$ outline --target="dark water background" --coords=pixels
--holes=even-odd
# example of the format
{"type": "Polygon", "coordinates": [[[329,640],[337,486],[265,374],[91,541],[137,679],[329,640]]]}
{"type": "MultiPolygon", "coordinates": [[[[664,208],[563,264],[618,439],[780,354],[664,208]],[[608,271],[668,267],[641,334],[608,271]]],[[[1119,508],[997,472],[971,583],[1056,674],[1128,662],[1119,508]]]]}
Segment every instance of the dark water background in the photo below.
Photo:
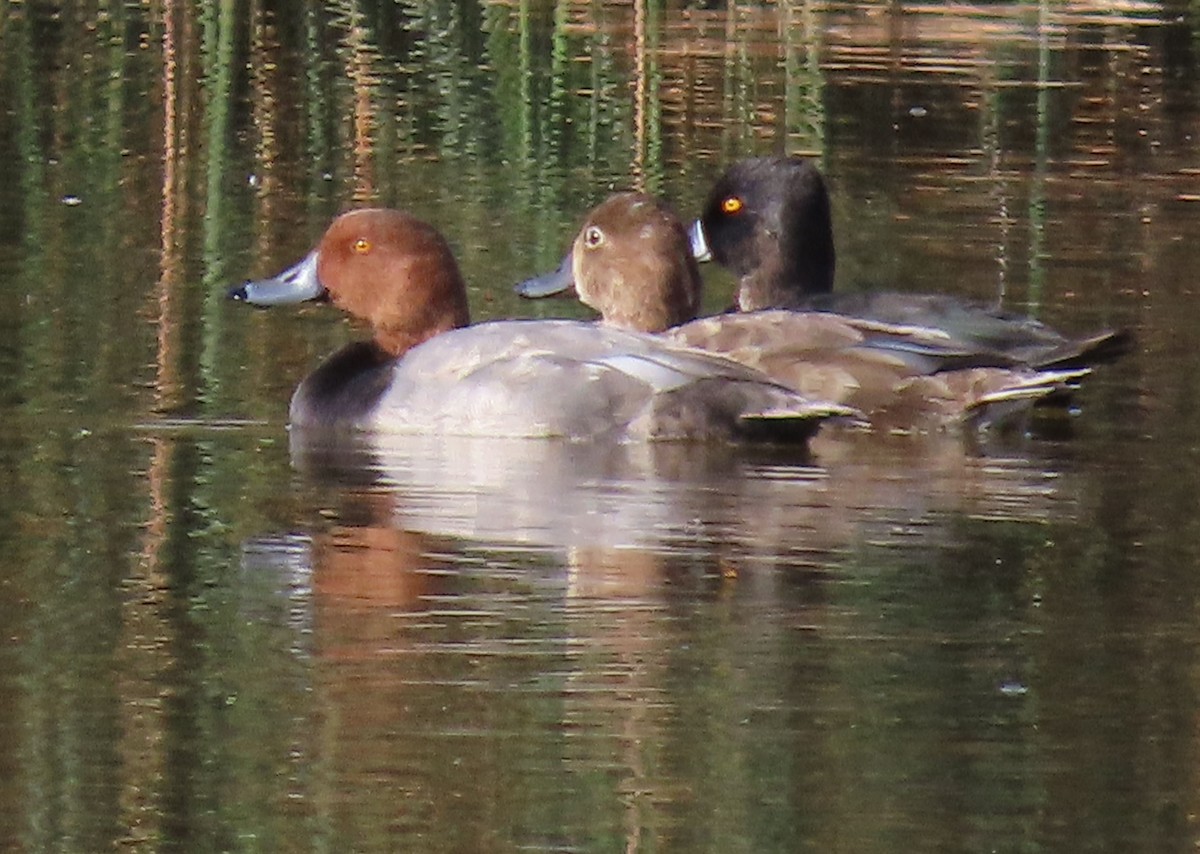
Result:
{"type": "MultiPolygon", "coordinates": [[[[1200,505],[1200,333],[1200,7],[1194,2],[953,4],[412,2],[226,3],[8,3],[0,17],[0,844],[10,851],[1186,851],[1200,842],[1200,505]],[[587,313],[569,303],[519,304],[508,286],[556,261],[584,211],[614,188],[647,188],[693,216],[713,176],[739,155],[786,151],[816,156],[831,180],[842,289],[875,283],[997,300],[1070,330],[1131,327],[1136,351],[1090,378],[1073,419],[968,448],[955,438],[821,446],[810,465],[785,454],[668,448],[611,452],[535,443],[413,441],[331,457],[288,446],[286,401],[299,377],[356,330],[330,310],[255,312],[224,302],[225,285],[295,261],[337,212],[363,203],[408,207],[446,231],[462,261],[477,318],[587,313]]],[[[712,306],[728,302],[729,278],[706,269],[712,306]]]]}

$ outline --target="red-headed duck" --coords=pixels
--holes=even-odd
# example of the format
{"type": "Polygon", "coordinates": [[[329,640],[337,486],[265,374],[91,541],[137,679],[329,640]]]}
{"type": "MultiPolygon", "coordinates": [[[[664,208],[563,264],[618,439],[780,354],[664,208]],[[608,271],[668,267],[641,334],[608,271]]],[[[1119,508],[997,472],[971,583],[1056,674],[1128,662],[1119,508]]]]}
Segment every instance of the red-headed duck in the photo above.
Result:
{"type": "Polygon", "coordinates": [[[231,298],[260,305],[324,298],[373,327],[373,339],[345,345],[299,384],[289,408],[293,428],[507,437],[628,440],[805,440],[825,418],[855,415],[849,407],[810,399],[738,363],[673,344],[653,336],[577,321],[502,321],[469,326],[467,292],[457,264],[445,239],[431,226],[399,210],[357,210],[336,218],[309,256],[273,278],[245,283],[229,291],[231,298]]]}
{"type": "Polygon", "coordinates": [[[573,287],[582,301],[599,312],[608,324],[639,331],[660,333],[674,343],[718,353],[755,368],[801,393],[847,404],[863,411],[877,429],[892,431],[925,430],[960,425],[985,426],[1052,395],[1065,392],[1087,369],[1046,371],[979,364],[980,356],[937,329],[891,324],[821,312],[766,310],[695,319],[700,303],[701,282],[685,228],[667,206],[652,197],[636,193],[615,194],[589,213],[562,267],[554,273],[522,283],[516,290],[526,296],[543,296],[573,287]]]}
{"type": "Polygon", "coordinates": [[[717,181],[690,233],[695,256],[702,261],[711,258],[738,276],[737,306],[740,311],[780,308],[833,312],[858,319],[937,329],[961,348],[984,355],[999,355],[1015,363],[1037,368],[1064,368],[1086,366],[1121,355],[1130,347],[1131,337],[1127,331],[1104,331],[1078,339],[1069,337],[1027,316],[966,302],[950,296],[879,291],[833,293],[835,254],[829,195],[822,174],[811,161],[800,157],[777,156],[744,159],[732,165],[717,181]]]}

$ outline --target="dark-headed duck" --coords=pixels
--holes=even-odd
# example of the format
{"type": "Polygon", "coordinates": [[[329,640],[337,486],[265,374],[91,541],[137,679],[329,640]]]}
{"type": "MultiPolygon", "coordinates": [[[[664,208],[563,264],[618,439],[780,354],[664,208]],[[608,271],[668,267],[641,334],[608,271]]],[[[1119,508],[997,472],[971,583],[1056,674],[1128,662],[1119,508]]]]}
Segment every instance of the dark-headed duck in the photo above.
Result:
{"type": "Polygon", "coordinates": [[[1070,338],[1032,318],[959,300],[952,296],[876,291],[833,293],[835,254],[829,195],[821,172],[805,158],[776,156],[744,159],[732,165],[717,181],[690,233],[694,253],[701,261],[711,258],[738,276],[737,307],[742,311],[776,308],[824,311],[879,322],[939,329],[960,347],[984,354],[998,354],[1014,362],[1037,368],[1059,368],[1089,365],[1118,356],[1129,348],[1132,337],[1125,331],[1106,331],[1080,338],[1070,338]]]}

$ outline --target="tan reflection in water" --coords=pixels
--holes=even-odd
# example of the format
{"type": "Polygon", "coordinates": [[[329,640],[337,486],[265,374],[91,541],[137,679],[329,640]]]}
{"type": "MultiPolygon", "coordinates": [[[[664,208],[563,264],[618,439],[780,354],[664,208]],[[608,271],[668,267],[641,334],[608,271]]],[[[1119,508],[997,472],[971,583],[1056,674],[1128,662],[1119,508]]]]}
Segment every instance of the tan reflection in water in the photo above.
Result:
{"type": "MultiPolygon", "coordinates": [[[[614,783],[626,813],[624,850],[639,851],[657,788],[646,768],[645,751],[660,743],[667,707],[659,696],[668,653],[662,616],[666,556],[636,549],[595,547],[568,550],[562,599],[549,603],[545,618],[562,621],[561,632],[544,652],[527,636],[539,634],[535,625],[513,635],[503,626],[516,618],[499,604],[473,595],[478,604],[464,604],[447,566],[429,553],[437,538],[378,524],[391,498],[382,494],[361,494],[341,511],[369,524],[336,524],[314,540],[312,578],[320,698],[330,790],[316,796],[337,815],[351,792],[363,812],[382,811],[383,820],[440,834],[455,823],[450,811],[457,802],[475,803],[482,791],[520,789],[519,773],[491,742],[503,740],[537,750],[568,750],[570,763],[608,767],[616,760],[624,770],[614,783]],[[566,666],[556,720],[519,720],[531,700],[527,693],[488,686],[537,681],[566,666]],[[584,748],[562,747],[538,728],[547,724],[563,731],[593,732],[584,748]],[[362,804],[373,792],[390,793],[382,803],[362,804]],[[455,758],[463,739],[478,746],[455,758]]],[[[526,585],[514,577],[514,593],[526,585]]]]}
{"type": "MultiPolygon", "coordinates": [[[[319,745],[326,770],[318,800],[340,815],[352,801],[356,815],[423,832],[487,832],[487,821],[457,825],[453,805],[486,801],[496,811],[527,809],[522,767],[604,770],[622,809],[626,851],[647,845],[656,806],[682,796],[658,760],[678,725],[680,699],[669,689],[681,626],[672,612],[674,586],[689,578],[721,596],[758,589],[769,607],[773,574],[811,573],[834,582],[842,555],[864,543],[893,548],[927,548],[950,536],[943,521],[958,514],[1031,523],[1072,512],[1070,483],[1028,460],[973,457],[958,439],[861,443],[832,436],[817,443],[824,468],[803,467],[787,454],[752,459],[732,450],[679,447],[621,449],[615,456],[552,443],[411,440],[340,470],[295,457],[298,467],[334,493],[329,526],[313,536],[311,555],[317,702],[324,728],[319,745]]],[[[792,616],[794,622],[819,626],[828,621],[819,597],[811,612],[792,616]]]]}
{"type": "Polygon", "coordinates": [[[173,309],[173,292],[180,284],[182,266],[180,224],[177,219],[181,193],[181,153],[178,148],[180,130],[177,119],[178,79],[179,68],[176,37],[176,14],[170,8],[163,16],[163,167],[161,197],[161,250],[158,281],[156,289],[158,314],[155,326],[157,338],[156,371],[156,405],[159,410],[165,410],[180,402],[181,389],[177,373],[176,340],[179,336],[179,325],[173,309]]]}
{"type": "Polygon", "coordinates": [[[634,53],[635,65],[634,106],[635,148],[633,162],[633,188],[642,191],[646,190],[646,176],[648,140],[648,124],[652,118],[657,121],[659,110],[652,107],[651,100],[657,106],[659,96],[654,85],[657,81],[653,60],[650,54],[653,49],[648,43],[647,28],[647,0],[634,0],[634,53]]]}
{"type": "Polygon", "coordinates": [[[382,82],[377,66],[379,62],[378,49],[372,41],[370,31],[366,28],[361,11],[355,3],[350,15],[350,22],[342,45],[345,64],[345,72],[353,91],[352,113],[353,199],[358,205],[373,201],[376,193],[376,183],[374,163],[378,123],[376,97],[382,82]]]}
{"type": "Polygon", "coordinates": [[[437,561],[428,556],[435,538],[390,526],[393,501],[389,495],[369,492],[350,496],[351,507],[347,507],[355,521],[338,523],[314,537],[312,548],[312,584],[318,628],[318,651],[326,659],[372,659],[386,650],[394,651],[399,614],[416,613],[430,606],[430,597],[445,592],[437,561]]]}
{"type": "Polygon", "coordinates": [[[121,764],[120,821],[130,831],[125,842],[151,841],[162,837],[161,818],[165,813],[160,782],[167,778],[167,764],[162,682],[156,675],[165,673],[174,663],[170,651],[171,623],[166,613],[167,585],[160,563],[170,521],[166,490],[170,484],[169,471],[174,444],[160,438],[153,440],[153,451],[147,473],[150,504],[140,560],[127,583],[123,598],[120,642],[117,648],[120,665],[115,669],[122,706],[120,740],[117,749],[121,764]]]}
{"type": "Polygon", "coordinates": [[[261,206],[259,215],[265,222],[275,222],[278,216],[277,205],[284,187],[279,175],[282,144],[281,133],[285,117],[281,115],[283,105],[279,89],[285,82],[280,71],[281,45],[262,7],[256,4],[252,8],[250,43],[250,87],[253,94],[252,103],[254,124],[256,131],[256,149],[255,153],[257,192],[261,206]]]}

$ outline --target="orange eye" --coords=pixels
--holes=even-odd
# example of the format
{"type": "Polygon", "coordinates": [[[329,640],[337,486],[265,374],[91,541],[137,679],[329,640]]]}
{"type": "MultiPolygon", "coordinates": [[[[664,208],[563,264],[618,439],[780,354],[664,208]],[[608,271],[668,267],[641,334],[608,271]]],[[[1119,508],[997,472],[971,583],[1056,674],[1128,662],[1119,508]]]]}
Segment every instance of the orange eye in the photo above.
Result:
{"type": "Polygon", "coordinates": [[[353,247],[354,252],[361,254],[367,254],[372,248],[370,241],[364,238],[360,238],[354,242],[353,247]]]}
{"type": "Polygon", "coordinates": [[[735,196],[731,196],[724,199],[721,203],[721,208],[722,212],[729,215],[733,215],[742,211],[744,207],[744,201],[739,197],[735,196]]]}
{"type": "Polygon", "coordinates": [[[601,229],[595,226],[589,226],[584,233],[584,243],[587,248],[595,248],[602,244],[604,240],[604,235],[601,229]]]}

